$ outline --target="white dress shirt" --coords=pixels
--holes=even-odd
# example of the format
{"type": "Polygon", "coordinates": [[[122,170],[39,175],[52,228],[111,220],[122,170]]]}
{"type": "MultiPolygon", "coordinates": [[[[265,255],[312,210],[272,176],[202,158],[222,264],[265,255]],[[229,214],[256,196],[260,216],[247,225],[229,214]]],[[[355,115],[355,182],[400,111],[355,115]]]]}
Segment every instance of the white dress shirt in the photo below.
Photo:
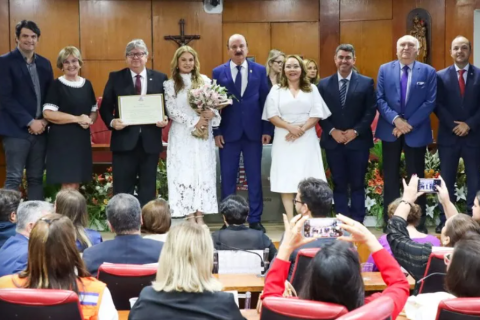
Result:
{"type": "MultiPolygon", "coordinates": [[[[241,65],[242,66],[241,70],[242,82],[241,95],[243,96],[244,93],[248,83],[248,64],[246,59],[241,65]]],[[[238,73],[237,65],[230,60],[230,65],[232,76],[233,81],[235,84],[235,80],[238,73]]]]}
{"type": "MultiPolygon", "coordinates": [[[[469,64],[468,64],[462,69],[466,71],[464,72],[463,76],[464,80],[466,86],[467,81],[467,77],[469,69],[469,64]]],[[[455,68],[457,73],[457,79],[459,79],[460,75],[459,70],[463,70],[461,69],[455,64],[455,68]]]]}
{"type": "MultiPolygon", "coordinates": [[[[141,87],[141,95],[146,95],[147,91],[147,82],[146,80],[147,76],[147,72],[145,67],[142,72],[138,75],[140,75],[141,87]]],[[[131,70],[130,69],[133,82],[134,88],[135,88],[136,79],[137,73],[135,73],[135,72],[131,70]]]]}

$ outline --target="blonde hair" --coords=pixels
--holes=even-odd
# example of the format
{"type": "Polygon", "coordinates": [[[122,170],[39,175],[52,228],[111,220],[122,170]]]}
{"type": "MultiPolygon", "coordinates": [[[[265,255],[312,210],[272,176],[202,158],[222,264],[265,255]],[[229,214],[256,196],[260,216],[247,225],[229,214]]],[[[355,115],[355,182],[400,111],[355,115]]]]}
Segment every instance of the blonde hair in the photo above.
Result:
{"type": "Polygon", "coordinates": [[[197,53],[192,47],[184,45],[178,48],[174,54],[173,58],[171,62],[171,76],[174,81],[174,85],[175,93],[176,94],[184,88],[183,80],[180,74],[180,71],[178,67],[178,61],[181,55],[185,53],[190,53],[194,58],[194,67],[191,73],[192,75],[192,88],[197,88],[204,84],[204,82],[200,74],[200,64],[197,53]]]}
{"type": "Polygon", "coordinates": [[[177,291],[190,292],[197,293],[206,291],[213,292],[222,290],[222,284],[212,276],[214,248],[210,232],[205,226],[185,222],[173,227],[169,232],[160,256],[156,280],[152,284],[153,290],[166,292],[177,291]]]}
{"type": "MultiPolygon", "coordinates": [[[[266,66],[266,68],[267,78],[270,74],[270,71],[272,63],[279,57],[282,56],[285,58],[285,54],[282,52],[276,49],[272,49],[269,53],[265,66],[266,66]]],[[[278,74],[277,77],[277,84],[280,80],[280,74],[278,74]]]]}
{"type": "Polygon", "coordinates": [[[79,65],[83,67],[83,60],[80,51],[76,47],[72,46],[67,46],[60,51],[58,56],[57,59],[56,66],[61,70],[63,69],[63,65],[66,59],[71,55],[78,59],[79,65]]]}
{"type": "Polygon", "coordinates": [[[311,92],[312,90],[310,82],[307,76],[306,68],[301,57],[297,55],[290,55],[286,57],[285,62],[282,69],[282,73],[280,83],[280,88],[289,88],[288,80],[286,76],[285,71],[286,61],[291,58],[292,58],[296,59],[299,63],[301,70],[299,85],[300,90],[304,92],[311,92]]]}
{"type": "Polygon", "coordinates": [[[311,62],[312,63],[314,64],[316,69],[317,69],[317,73],[315,78],[313,80],[309,78],[310,82],[313,84],[317,85],[320,79],[319,74],[319,70],[318,65],[315,60],[311,59],[305,59],[304,62],[305,67],[308,73],[308,66],[311,62]]]}

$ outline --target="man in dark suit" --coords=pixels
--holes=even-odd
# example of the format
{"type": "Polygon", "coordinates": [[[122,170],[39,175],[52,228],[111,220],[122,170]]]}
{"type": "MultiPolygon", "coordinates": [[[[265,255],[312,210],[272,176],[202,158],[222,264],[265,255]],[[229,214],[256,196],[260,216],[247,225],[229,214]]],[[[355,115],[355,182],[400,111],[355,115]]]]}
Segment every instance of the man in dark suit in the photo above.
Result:
{"type": "Polygon", "coordinates": [[[18,190],[22,180],[24,168],[26,171],[28,190],[28,200],[43,200],[43,177],[45,160],[47,135],[45,130],[48,123],[42,116],[42,106],[50,84],[53,80],[53,71],[49,61],[35,52],[41,33],[37,25],[32,21],[23,20],[16,25],[15,32],[17,45],[16,49],[0,57],[0,136],[3,136],[3,144],[6,160],[6,175],[5,188],[9,189],[18,190]]]}
{"type": "Polygon", "coordinates": [[[17,214],[17,210],[21,200],[21,194],[19,191],[6,189],[0,189],[0,249],[6,241],[11,237],[15,235],[16,228],[17,214]]]}
{"type": "Polygon", "coordinates": [[[135,264],[140,264],[157,263],[163,246],[163,242],[149,239],[142,239],[140,230],[142,222],[141,217],[141,209],[139,201],[133,196],[128,194],[118,194],[111,198],[106,208],[106,213],[109,227],[116,235],[113,240],[103,242],[86,249],[83,253],[83,259],[89,272],[96,277],[99,268],[102,263],[135,264]]]}
{"type": "MultiPolygon", "coordinates": [[[[375,136],[382,140],[382,148],[384,183],[384,221],[386,226],[388,219],[388,205],[394,200],[400,196],[399,175],[400,161],[402,150],[404,151],[408,178],[415,174],[420,178],[424,177],[426,147],[433,141],[430,119],[430,115],[435,107],[437,78],[435,69],[428,65],[415,61],[418,53],[419,44],[418,39],[406,34],[397,41],[397,52],[398,60],[383,64],[379,70],[377,84],[377,104],[380,115],[375,136]]],[[[426,199],[423,195],[418,201],[422,211],[422,216],[417,230],[427,233],[425,225],[426,215],[426,199]]]]}
{"type": "MultiPolygon", "coordinates": [[[[460,156],[464,162],[468,190],[467,199],[467,213],[471,216],[476,192],[480,189],[480,69],[468,63],[471,52],[471,42],[463,36],[457,36],[451,44],[451,55],[455,63],[437,73],[437,97],[435,113],[439,119],[438,145],[441,173],[449,192],[452,202],[455,203],[455,187],[458,165],[460,156]]],[[[440,233],[445,223],[445,216],[443,209],[440,218],[440,223],[435,232],[440,233]]]]}
{"type": "Polygon", "coordinates": [[[148,125],[129,125],[124,123],[119,119],[118,96],[156,94],[164,94],[163,83],[168,79],[165,74],[145,68],[149,52],[143,40],[136,39],[128,43],[126,50],[126,62],[129,67],[119,71],[110,73],[104,92],[100,112],[102,119],[108,128],[112,131],[111,144],[110,148],[113,154],[113,194],[126,193],[133,194],[135,189],[138,175],[138,197],[142,206],[156,197],[156,175],[159,156],[162,150],[162,128],[168,124],[167,120],[148,125]]]}
{"type": "Polygon", "coordinates": [[[214,131],[216,145],[220,148],[220,166],[222,182],[222,199],[236,192],[236,186],[240,155],[242,153],[248,184],[248,193],[250,212],[248,220],[251,228],[266,232],[261,222],[261,216],[263,209],[263,199],[261,177],[261,163],[263,144],[269,144],[273,133],[273,127],[268,121],[262,121],[263,108],[269,91],[265,66],[246,60],[248,53],[248,45],[243,35],[235,34],[230,37],[227,44],[228,52],[231,60],[213,70],[213,79],[217,80],[218,84],[227,88],[229,94],[233,94],[236,98],[232,105],[222,110],[222,120],[219,128],[214,131]]]}
{"type": "Polygon", "coordinates": [[[360,75],[352,70],[356,60],[354,47],[349,44],[340,44],[336,50],[334,60],[337,67],[337,73],[320,81],[318,85],[319,91],[332,114],[330,118],[319,121],[322,128],[321,146],[326,150],[327,162],[332,174],[334,186],[333,193],[334,197],[335,211],[362,223],[365,215],[365,175],[367,170],[369,155],[369,150],[373,145],[373,137],[371,129],[371,125],[376,113],[376,100],[373,79],[360,75]],[[349,190],[350,188],[351,206],[348,206],[349,190]]]}

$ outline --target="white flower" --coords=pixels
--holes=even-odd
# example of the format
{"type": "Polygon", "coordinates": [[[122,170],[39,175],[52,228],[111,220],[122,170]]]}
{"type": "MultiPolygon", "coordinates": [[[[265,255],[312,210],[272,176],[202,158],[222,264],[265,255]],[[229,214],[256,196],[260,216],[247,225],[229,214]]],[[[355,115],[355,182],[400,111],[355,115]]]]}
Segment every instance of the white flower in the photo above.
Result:
{"type": "Polygon", "coordinates": [[[434,210],[437,206],[437,204],[432,205],[434,206],[428,206],[427,204],[426,209],[426,215],[431,217],[432,219],[434,216],[434,210]]]}
{"type": "Polygon", "coordinates": [[[85,190],[86,189],[84,185],[83,184],[80,188],[81,190],[85,190]]]}
{"type": "Polygon", "coordinates": [[[95,188],[98,192],[100,190],[100,186],[96,186],[95,188]]]}
{"type": "Polygon", "coordinates": [[[372,207],[376,204],[376,200],[371,198],[367,196],[365,200],[365,206],[367,209],[367,211],[370,211],[371,207],[372,207]]]}
{"type": "Polygon", "coordinates": [[[459,187],[461,188],[456,187],[455,196],[456,194],[457,200],[457,201],[461,199],[465,200],[466,202],[466,198],[465,187],[459,187]]]}
{"type": "Polygon", "coordinates": [[[112,183],[110,182],[108,182],[104,187],[105,190],[108,191],[108,189],[112,187],[112,183]]]}
{"type": "Polygon", "coordinates": [[[51,197],[47,197],[46,199],[45,197],[45,201],[51,203],[52,203],[52,198],[51,197]]]}

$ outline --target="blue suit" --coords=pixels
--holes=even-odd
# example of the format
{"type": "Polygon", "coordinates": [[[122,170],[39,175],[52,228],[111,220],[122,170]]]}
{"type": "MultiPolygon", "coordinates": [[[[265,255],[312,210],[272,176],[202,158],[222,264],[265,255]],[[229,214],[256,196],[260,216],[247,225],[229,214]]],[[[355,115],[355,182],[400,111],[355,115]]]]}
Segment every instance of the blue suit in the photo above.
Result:
{"type": "Polygon", "coordinates": [[[334,197],[335,211],[346,215],[362,223],[365,215],[365,177],[369,156],[369,150],[373,145],[373,138],[371,124],[376,114],[376,99],[373,79],[352,72],[344,106],[341,106],[338,73],[321,80],[318,85],[319,91],[332,114],[329,118],[319,121],[322,128],[321,146],[325,149],[328,164],[331,171],[334,184],[334,197]],[[338,143],[329,133],[335,128],[342,131],[352,129],[358,133],[357,137],[346,145],[338,143]],[[350,188],[351,206],[348,205],[349,190],[350,188]]]}
{"type": "Polygon", "coordinates": [[[233,99],[233,105],[227,107],[221,112],[222,119],[219,128],[213,131],[215,136],[222,135],[225,142],[224,147],[219,150],[222,182],[222,199],[236,192],[236,185],[240,155],[242,152],[248,183],[248,194],[250,207],[249,218],[250,223],[260,222],[263,209],[263,200],[261,178],[262,138],[263,134],[273,135],[273,126],[268,122],[262,120],[262,114],[266,98],[269,92],[265,67],[256,63],[248,61],[248,83],[243,95],[237,91],[233,80],[229,62],[213,69],[213,77],[219,85],[226,87],[229,94],[233,94],[239,101],[233,99]]]}
{"type": "MultiPolygon", "coordinates": [[[[455,192],[454,185],[456,181],[457,170],[460,157],[462,157],[464,161],[468,192],[467,199],[467,211],[471,216],[475,195],[480,187],[480,69],[470,65],[468,70],[464,96],[461,96],[458,78],[458,74],[454,65],[442,70],[437,73],[437,97],[435,113],[439,119],[438,140],[437,144],[439,149],[440,163],[441,173],[449,192],[452,201],[455,202],[455,192]],[[454,121],[466,122],[470,129],[469,133],[463,137],[458,136],[453,132],[453,128],[457,125],[454,121]]],[[[445,222],[445,216],[443,212],[440,217],[441,222],[445,222]]]]}
{"type": "Polygon", "coordinates": [[[163,246],[163,242],[149,239],[144,239],[139,235],[116,235],[114,239],[100,243],[86,249],[83,253],[83,259],[89,272],[95,277],[101,264],[106,262],[110,263],[125,264],[142,264],[157,263],[163,246]]]}
{"type": "Polygon", "coordinates": [[[17,233],[16,232],[15,236],[9,238],[0,249],[0,277],[7,275],[14,274],[18,273],[26,269],[28,262],[28,245],[29,239],[21,234],[17,233]]]}
{"type": "MultiPolygon", "coordinates": [[[[375,136],[382,140],[383,165],[384,177],[384,221],[388,220],[388,204],[400,196],[399,185],[399,169],[401,152],[404,150],[408,177],[415,173],[420,177],[424,177],[425,160],[424,162],[426,146],[433,141],[430,116],[435,107],[437,78],[435,69],[428,65],[415,61],[412,68],[411,80],[403,114],[401,104],[401,74],[399,61],[394,61],[382,65],[379,70],[377,84],[377,105],[380,115],[375,136]],[[397,139],[393,134],[394,126],[393,121],[398,116],[404,118],[413,128],[411,132],[401,136],[397,139]]],[[[422,209],[422,217],[419,227],[423,230],[425,219],[425,212],[426,200],[424,195],[418,202],[422,209]]]]}

